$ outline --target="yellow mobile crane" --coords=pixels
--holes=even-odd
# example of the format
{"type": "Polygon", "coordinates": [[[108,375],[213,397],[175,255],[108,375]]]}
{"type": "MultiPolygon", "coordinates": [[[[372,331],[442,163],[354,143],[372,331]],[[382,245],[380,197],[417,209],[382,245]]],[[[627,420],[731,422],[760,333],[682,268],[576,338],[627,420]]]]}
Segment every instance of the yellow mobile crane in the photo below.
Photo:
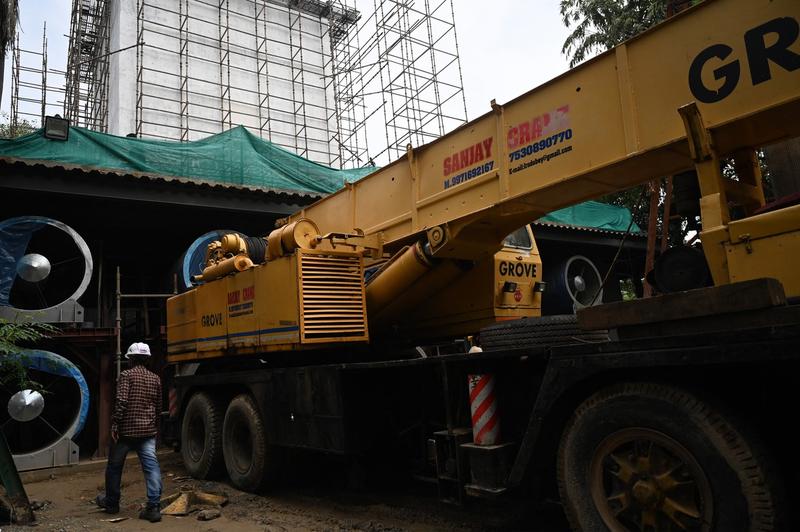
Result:
{"type": "Polygon", "coordinates": [[[800,370],[800,313],[793,303],[800,294],[795,262],[800,255],[800,205],[771,209],[766,205],[756,149],[800,134],[800,3],[796,0],[709,0],[525,94],[423,147],[408,147],[406,156],[292,216],[263,240],[230,235],[209,247],[201,285],[168,300],[168,360],[176,365],[178,440],[189,472],[202,479],[225,466],[234,486],[253,490],[271,479],[281,448],[296,447],[351,454],[372,448],[403,449],[439,486],[441,497],[498,496],[519,490],[540,473],[555,470],[566,515],[575,530],[780,530],[786,524],[782,499],[800,480],[800,464],[778,427],[776,406],[791,404],[791,378],[800,370]],[[641,301],[607,305],[579,312],[580,331],[568,318],[538,318],[541,267],[536,250],[503,246],[505,236],[552,210],[688,169],[696,172],[703,250],[715,286],[641,301]],[[467,375],[490,374],[497,376],[496,399],[503,408],[501,444],[475,445],[464,403],[481,397],[467,392],[467,375]],[[425,349],[402,351],[401,340],[412,346],[481,331],[486,353],[432,357],[425,349]],[[770,473],[775,462],[782,462],[783,480],[770,473]],[[731,160],[736,172],[722,172],[724,160],[731,160]],[[593,342],[576,342],[589,329],[593,342]]]}

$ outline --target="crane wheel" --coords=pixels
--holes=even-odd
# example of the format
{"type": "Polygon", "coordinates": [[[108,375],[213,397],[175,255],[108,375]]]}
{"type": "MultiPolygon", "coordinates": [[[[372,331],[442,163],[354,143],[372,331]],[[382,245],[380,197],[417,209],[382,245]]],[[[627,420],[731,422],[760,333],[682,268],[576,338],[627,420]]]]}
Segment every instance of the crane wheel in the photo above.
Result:
{"type": "Polygon", "coordinates": [[[223,428],[223,448],[226,468],[233,486],[244,491],[254,492],[264,485],[266,481],[272,480],[275,463],[275,449],[268,446],[263,420],[252,397],[243,393],[235,397],[228,406],[225,416],[223,428]]]}
{"type": "Polygon", "coordinates": [[[648,383],[625,383],[597,392],[578,407],[562,435],[557,460],[558,481],[561,500],[572,529],[578,531],[608,530],[615,532],[631,530],[754,531],[764,532],[782,529],[778,523],[779,490],[756,440],[743,434],[731,419],[692,394],[671,386],[648,383]]]}
{"type": "Polygon", "coordinates": [[[181,429],[181,453],[186,470],[193,478],[204,479],[214,478],[223,472],[222,430],[223,409],[221,405],[204,392],[198,392],[191,397],[184,412],[181,429]]]}

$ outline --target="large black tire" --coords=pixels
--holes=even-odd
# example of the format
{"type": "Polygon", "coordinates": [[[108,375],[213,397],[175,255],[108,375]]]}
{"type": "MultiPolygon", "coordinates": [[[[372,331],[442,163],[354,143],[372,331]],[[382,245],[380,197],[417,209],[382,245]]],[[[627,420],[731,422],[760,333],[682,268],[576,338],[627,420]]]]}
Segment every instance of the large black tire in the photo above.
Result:
{"type": "Polygon", "coordinates": [[[198,392],[191,397],[187,405],[183,416],[181,430],[181,451],[184,464],[187,471],[192,477],[199,479],[208,479],[218,477],[223,471],[224,464],[222,449],[222,429],[223,409],[221,405],[204,392],[198,392]]]}
{"type": "Polygon", "coordinates": [[[597,342],[608,341],[608,331],[588,331],[579,329],[575,315],[553,315],[548,316],[518,319],[499,323],[486,327],[480,331],[480,338],[482,349],[487,350],[523,348],[562,345],[576,343],[597,342]]]}
{"type": "Polygon", "coordinates": [[[573,530],[591,532],[602,530],[694,530],[723,532],[780,530],[776,520],[780,498],[759,443],[752,437],[747,437],[725,416],[692,394],[674,387],[649,383],[628,383],[614,386],[594,394],[578,408],[563,433],[557,459],[558,484],[563,507],[573,530]],[[686,528],[674,525],[671,514],[686,528]]]}
{"type": "Polygon", "coordinates": [[[264,486],[268,482],[273,480],[277,460],[274,453],[275,449],[268,446],[263,420],[251,396],[243,394],[234,398],[228,406],[225,416],[223,431],[223,448],[226,468],[232,485],[243,491],[253,492],[264,486]]]}

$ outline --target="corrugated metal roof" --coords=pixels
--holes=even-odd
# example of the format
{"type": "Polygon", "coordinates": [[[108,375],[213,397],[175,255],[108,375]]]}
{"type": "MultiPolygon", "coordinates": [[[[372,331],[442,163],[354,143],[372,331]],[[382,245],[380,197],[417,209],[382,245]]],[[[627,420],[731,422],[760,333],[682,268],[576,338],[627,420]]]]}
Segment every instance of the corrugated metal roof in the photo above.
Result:
{"type": "Polygon", "coordinates": [[[242,192],[252,192],[276,196],[287,201],[295,202],[299,199],[303,203],[316,200],[324,196],[323,194],[301,191],[270,188],[210,181],[194,178],[159,175],[142,172],[135,172],[86,166],[73,165],[50,161],[26,159],[10,157],[0,157],[0,165],[9,167],[20,166],[36,168],[45,168],[49,170],[78,171],[87,174],[93,173],[123,178],[133,178],[145,181],[155,181],[169,183],[177,183],[204,188],[242,192]]]}
{"type": "MultiPolygon", "coordinates": [[[[579,226],[567,224],[563,224],[551,222],[546,222],[536,221],[531,223],[532,226],[548,227],[578,231],[587,232],[617,236],[621,236],[625,234],[625,231],[620,231],[590,227],[579,226]]],[[[642,238],[647,238],[647,234],[644,232],[633,232],[629,233],[629,237],[642,238]]]]}

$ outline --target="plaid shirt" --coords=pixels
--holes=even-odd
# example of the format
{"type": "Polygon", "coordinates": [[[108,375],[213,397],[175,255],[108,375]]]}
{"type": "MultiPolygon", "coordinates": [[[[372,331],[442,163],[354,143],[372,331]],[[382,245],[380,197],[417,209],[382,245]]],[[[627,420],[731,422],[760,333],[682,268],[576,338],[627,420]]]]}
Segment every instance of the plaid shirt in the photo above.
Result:
{"type": "Polygon", "coordinates": [[[148,437],[156,435],[158,419],[162,408],[161,382],[158,376],[140,364],[121,373],[118,381],[116,403],[114,412],[112,416],[112,430],[117,430],[120,436],[133,437],[148,437]]]}

